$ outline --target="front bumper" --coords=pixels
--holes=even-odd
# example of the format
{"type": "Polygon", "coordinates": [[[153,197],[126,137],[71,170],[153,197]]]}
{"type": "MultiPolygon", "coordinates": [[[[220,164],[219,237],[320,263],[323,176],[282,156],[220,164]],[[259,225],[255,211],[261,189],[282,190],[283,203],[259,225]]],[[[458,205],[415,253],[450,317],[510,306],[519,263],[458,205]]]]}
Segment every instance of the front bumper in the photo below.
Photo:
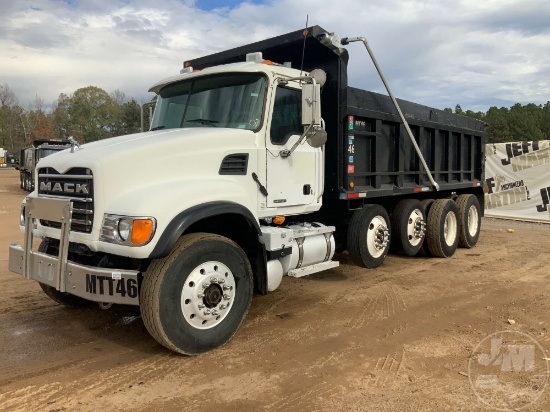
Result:
{"type": "Polygon", "coordinates": [[[25,243],[24,247],[14,244],[9,247],[9,270],[26,278],[35,280],[50,286],[61,292],[65,292],[94,302],[135,305],[139,305],[139,292],[138,271],[84,266],[67,260],[72,209],[72,201],[65,199],[53,199],[27,198],[25,213],[25,243]],[[59,248],[59,256],[53,256],[31,250],[33,238],[32,231],[34,219],[46,219],[62,223],[59,248]]]}

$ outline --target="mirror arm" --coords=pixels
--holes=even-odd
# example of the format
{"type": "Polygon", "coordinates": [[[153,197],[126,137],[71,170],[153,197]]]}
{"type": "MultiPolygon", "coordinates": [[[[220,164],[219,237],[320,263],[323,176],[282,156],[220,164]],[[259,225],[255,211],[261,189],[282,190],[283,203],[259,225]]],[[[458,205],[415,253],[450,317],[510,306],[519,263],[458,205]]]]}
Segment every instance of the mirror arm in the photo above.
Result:
{"type": "Polygon", "coordinates": [[[314,126],[314,122],[312,122],[296,142],[291,148],[290,150],[285,149],[280,151],[279,154],[282,158],[286,158],[290,156],[295,150],[298,146],[308,134],[313,127],[314,126]]]}

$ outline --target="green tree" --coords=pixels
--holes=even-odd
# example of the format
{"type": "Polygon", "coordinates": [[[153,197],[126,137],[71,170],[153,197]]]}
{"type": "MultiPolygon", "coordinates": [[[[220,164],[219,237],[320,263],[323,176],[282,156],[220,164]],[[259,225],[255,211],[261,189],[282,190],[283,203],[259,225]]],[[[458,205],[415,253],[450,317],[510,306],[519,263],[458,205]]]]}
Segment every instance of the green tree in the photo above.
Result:
{"type": "Polygon", "coordinates": [[[489,143],[509,142],[509,141],[513,140],[511,131],[507,121],[508,113],[508,109],[504,107],[500,108],[495,107],[491,107],[488,111],[483,119],[488,124],[487,133],[487,139],[489,143]]]}
{"type": "Polygon", "coordinates": [[[107,92],[100,88],[93,86],[90,86],[76,90],[71,99],[69,110],[70,124],[70,132],[78,140],[85,142],[90,142],[102,139],[111,136],[114,128],[117,115],[117,104],[107,92]]]}
{"type": "Polygon", "coordinates": [[[0,147],[6,148],[12,153],[24,146],[26,136],[24,118],[25,110],[20,107],[16,96],[7,83],[2,84],[4,85],[0,85],[0,147]]]}
{"type": "Polygon", "coordinates": [[[69,136],[71,131],[71,120],[69,112],[72,102],[71,97],[63,93],[61,93],[56,101],[53,106],[53,110],[50,116],[49,116],[52,124],[52,128],[57,138],[63,139],[69,136]]]}
{"type": "Polygon", "coordinates": [[[141,122],[140,106],[138,104],[133,98],[129,98],[125,93],[117,89],[111,93],[111,97],[116,105],[114,113],[114,118],[113,127],[111,131],[112,136],[131,134],[140,132],[141,122]]]}
{"type": "Polygon", "coordinates": [[[121,110],[119,129],[121,135],[128,134],[137,133],[141,131],[141,110],[139,104],[133,99],[122,105],[121,110]]]}
{"type": "Polygon", "coordinates": [[[517,141],[530,140],[543,140],[543,134],[541,129],[542,109],[533,103],[522,106],[520,103],[517,103],[510,108],[508,116],[508,123],[513,140],[517,141]]]}

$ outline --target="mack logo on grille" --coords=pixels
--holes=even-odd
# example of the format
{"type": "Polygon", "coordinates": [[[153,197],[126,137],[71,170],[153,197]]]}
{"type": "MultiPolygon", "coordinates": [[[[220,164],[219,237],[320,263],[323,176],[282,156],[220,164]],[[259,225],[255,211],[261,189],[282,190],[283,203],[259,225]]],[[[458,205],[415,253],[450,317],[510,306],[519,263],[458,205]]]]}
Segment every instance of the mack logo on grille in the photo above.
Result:
{"type": "Polygon", "coordinates": [[[51,192],[62,193],[89,194],[89,189],[88,184],[70,183],[60,183],[44,182],[40,182],[40,192],[46,191],[51,192]]]}

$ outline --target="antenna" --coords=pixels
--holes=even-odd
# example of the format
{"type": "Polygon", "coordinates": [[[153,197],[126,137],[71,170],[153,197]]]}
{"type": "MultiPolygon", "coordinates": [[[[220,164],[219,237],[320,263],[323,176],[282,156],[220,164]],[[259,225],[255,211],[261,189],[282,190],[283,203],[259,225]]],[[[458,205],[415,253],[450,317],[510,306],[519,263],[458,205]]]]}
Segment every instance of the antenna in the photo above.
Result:
{"type": "Polygon", "coordinates": [[[306,15],[306,22],[305,29],[303,32],[304,38],[302,56],[300,74],[300,78],[302,75],[303,67],[305,51],[306,41],[307,35],[309,34],[308,27],[308,23],[309,15],[306,15]]]}

